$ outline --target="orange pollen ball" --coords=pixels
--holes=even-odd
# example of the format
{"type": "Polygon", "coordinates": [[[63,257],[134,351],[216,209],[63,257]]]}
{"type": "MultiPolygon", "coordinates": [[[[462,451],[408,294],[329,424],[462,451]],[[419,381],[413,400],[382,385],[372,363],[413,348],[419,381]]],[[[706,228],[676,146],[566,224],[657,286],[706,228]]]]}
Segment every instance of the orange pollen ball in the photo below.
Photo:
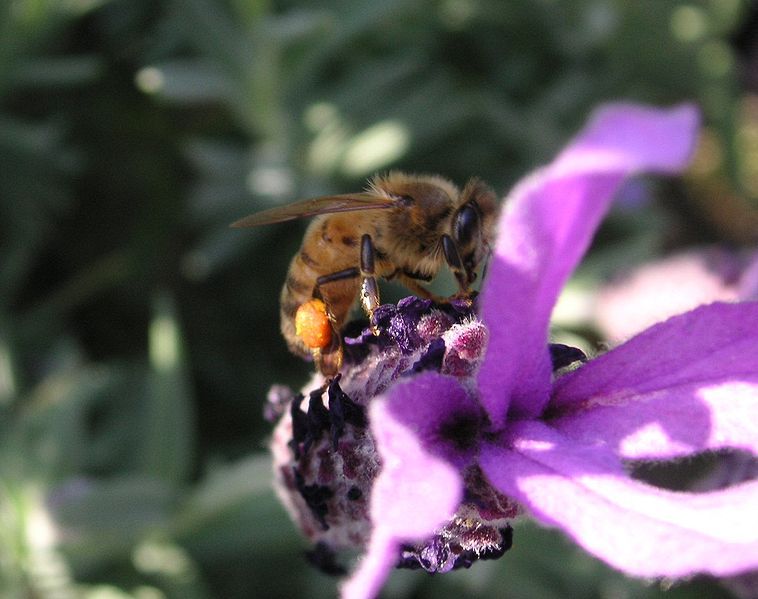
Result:
{"type": "Polygon", "coordinates": [[[317,348],[322,349],[330,345],[332,336],[332,327],[326,309],[324,302],[318,299],[313,299],[302,304],[298,309],[295,316],[295,327],[297,336],[301,338],[303,342],[308,348],[313,349],[317,348]]]}

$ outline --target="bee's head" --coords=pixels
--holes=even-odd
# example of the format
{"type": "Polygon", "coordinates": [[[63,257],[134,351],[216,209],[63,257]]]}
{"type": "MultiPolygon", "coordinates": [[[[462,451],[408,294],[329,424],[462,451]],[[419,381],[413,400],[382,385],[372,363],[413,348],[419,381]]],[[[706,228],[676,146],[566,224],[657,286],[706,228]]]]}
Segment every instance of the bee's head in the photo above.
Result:
{"type": "Polygon", "coordinates": [[[433,175],[411,175],[395,171],[384,176],[375,178],[371,183],[371,189],[378,193],[396,199],[395,217],[399,230],[411,237],[415,237],[420,243],[427,244],[430,250],[447,227],[447,222],[451,215],[451,208],[460,194],[459,188],[446,179],[433,175]]]}
{"type": "Polygon", "coordinates": [[[496,209],[496,196],[492,189],[478,179],[471,179],[461,194],[459,206],[452,215],[450,236],[454,242],[467,277],[469,286],[475,279],[477,266],[484,260],[490,250],[490,240],[492,239],[496,209]]]}
{"type": "Polygon", "coordinates": [[[448,263],[453,268],[461,288],[468,288],[475,279],[477,268],[488,254],[493,232],[496,209],[496,197],[492,189],[478,179],[471,179],[462,191],[449,181],[439,176],[421,175],[410,175],[392,171],[388,175],[371,180],[371,188],[373,192],[396,200],[393,222],[395,232],[419,253],[442,251],[448,263]]]}

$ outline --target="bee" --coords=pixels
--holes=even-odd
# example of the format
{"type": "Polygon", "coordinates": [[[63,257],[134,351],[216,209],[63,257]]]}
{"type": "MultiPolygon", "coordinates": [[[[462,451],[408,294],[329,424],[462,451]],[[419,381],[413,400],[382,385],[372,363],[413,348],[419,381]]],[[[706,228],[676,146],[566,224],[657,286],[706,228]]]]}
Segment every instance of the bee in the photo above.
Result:
{"type": "Polygon", "coordinates": [[[497,200],[491,188],[476,178],[470,180],[462,190],[440,176],[391,173],[373,177],[364,192],[313,198],[259,212],[232,223],[231,227],[249,227],[283,222],[302,217],[316,216],[307,229],[300,249],[291,261],[280,298],[281,331],[291,352],[304,357],[312,356],[317,367],[327,378],[337,373],[342,365],[342,345],[340,331],[357,296],[373,327],[373,313],[380,303],[377,278],[398,281],[419,297],[446,301],[433,295],[422,283],[432,281],[445,263],[452,271],[459,289],[455,296],[469,298],[478,267],[489,253],[495,219],[497,200]]]}

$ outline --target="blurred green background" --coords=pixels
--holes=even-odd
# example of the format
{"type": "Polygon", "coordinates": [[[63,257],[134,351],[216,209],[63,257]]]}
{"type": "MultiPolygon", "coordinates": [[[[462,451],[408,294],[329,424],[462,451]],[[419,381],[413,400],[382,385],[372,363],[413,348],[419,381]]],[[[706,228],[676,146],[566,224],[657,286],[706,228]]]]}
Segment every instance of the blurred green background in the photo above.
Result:
{"type": "MultiPolygon", "coordinates": [[[[230,231],[229,223],[256,210],[308,196],[361,189],[372,172],[393,167],[444,174],[461,185],[474,174],[504,193],[518,178],[553,155],[601,101],[621,98],[667,105],[687,99],[701,104],[706,127],[698,160],[684,182],[649,185],[608,220],[593,251],[590,284],[620,265],[648,260],[684,245],[718,241],[734,247],[755,243],[758,170],[758,12],[754,3],[737,0],[503,0],[328,0],[316,3],[281,0],[0,0],[0,558],[0,596],[12,598],[163,598],[330,597],[337,583],[305,565],[304,544],[270,490],[263,403],[273,382],[300,387],[310,367],[287,353],[278,331],[278,290],[306,223],[230,231]]],[[[517,528],[514,550],[501,560],[444,577],[398,572],[386,590],[387,597],[730,597],[722,585],[701,579],[672,587],[624,579],[569,545],[560,535],[525,524],[517,528]]]]}

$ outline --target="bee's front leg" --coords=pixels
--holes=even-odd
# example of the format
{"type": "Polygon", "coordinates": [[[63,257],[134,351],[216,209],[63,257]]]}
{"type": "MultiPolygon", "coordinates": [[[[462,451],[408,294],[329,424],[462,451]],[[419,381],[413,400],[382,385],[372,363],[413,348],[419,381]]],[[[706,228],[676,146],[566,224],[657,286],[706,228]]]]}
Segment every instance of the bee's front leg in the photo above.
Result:
{"type": "Polygon", "coordinates": [[[444,304],[448,302],[448,298],[435,294],[430,291],[415,279],[407,274],[404,273],[397,275],[397,280],[419,298],[432,300],[433,303],[438,304],[444,304]]]}
{"type": "Polygon", "coordinates": [[[448,235],[442,235],[442,246],[445,259],[459,286],[459,293],[455,296],[463,298],[468,298],[471,296],[470,283],[471,278],[465,268],[456,244],[454,240],[448,235]]]}
{"type": "Polygon", "coordinates": [[[374,335],[378,335],[379,331],[372,319],[375,310],[380,304],[379,290],[375,274],[375,252],[372,240],[370,235],[364,234],[361,239],[360,270],[362,281],[360,296],[361,305],[369,318],[371,328],[374,335]]]}

